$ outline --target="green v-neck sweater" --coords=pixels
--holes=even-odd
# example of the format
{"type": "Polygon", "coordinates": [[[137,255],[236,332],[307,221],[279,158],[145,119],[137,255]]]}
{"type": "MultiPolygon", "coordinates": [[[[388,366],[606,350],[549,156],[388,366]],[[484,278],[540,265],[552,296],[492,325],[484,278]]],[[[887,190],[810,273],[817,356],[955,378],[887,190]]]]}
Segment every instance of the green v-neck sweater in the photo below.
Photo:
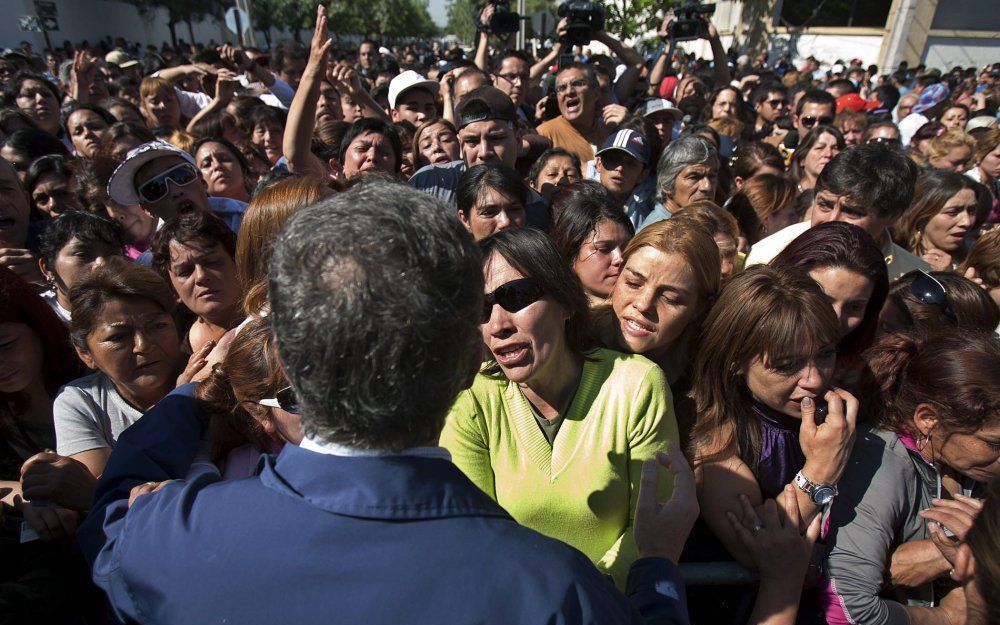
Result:
{"type": "MultiPolygon", "coordinates": [[[[578,548],[623,589],[636,552],[632,526],[643,462],[679,439],[671,392],[660,367],[643,357],[600,348],[588,354],[578,388],[551,447],[536,421],[531,408],[518,386],[502,376],[478,375],[471,389],[460,394],[450,411],[440,441],[450,452],[454,462],[476,485],[493,498],[521,524],[578,548]]],[[[659,498],[665,502],[672,492],[673,478],[661,476],[659,498]]]]}

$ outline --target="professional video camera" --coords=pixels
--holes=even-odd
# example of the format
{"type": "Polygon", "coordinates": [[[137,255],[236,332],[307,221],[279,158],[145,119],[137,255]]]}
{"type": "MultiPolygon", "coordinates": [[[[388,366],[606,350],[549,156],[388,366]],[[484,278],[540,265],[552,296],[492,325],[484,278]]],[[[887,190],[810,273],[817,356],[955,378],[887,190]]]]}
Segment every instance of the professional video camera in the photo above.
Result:
{"type": "Polygon", "coordinates": [[[700,4],[693,0],[685,0],[684,6],[674,9],[674,20],[670,23],[668,31],[668,38],[676,42],[681,41],[688,41],[707,38],[707,22],[704,18],[715,13],[715,4],[700,4]]]}
{"type": "Polygon", "coordinates": [[[490,34],[507,34],[517,32],[520,28],[520,23],[521,17],[518,13],[511,10],[510,5],[510,0],[491,0],[490,4],[494,5],[494,12],[488,24],[478,24],[478,30],[490,34]]]}
{"type": "Polygon", "coordinates": [[[559,18],[567,18],[566,32],[563,38],[564,43],[568,45],[588,45],[593,38],[593,33],[604,29],[605,21],[605,12],[602,4],[586,0],[568,0],[559,5],[557,12],[559,18]]]}

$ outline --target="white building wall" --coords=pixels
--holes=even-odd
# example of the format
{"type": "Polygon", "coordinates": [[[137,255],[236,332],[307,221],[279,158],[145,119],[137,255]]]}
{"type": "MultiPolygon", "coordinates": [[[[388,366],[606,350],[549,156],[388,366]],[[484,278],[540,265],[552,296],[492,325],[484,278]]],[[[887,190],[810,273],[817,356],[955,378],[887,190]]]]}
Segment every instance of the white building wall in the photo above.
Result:
{"type": "Polygon", "coordinates": [[[947,70],[956,66],[966,67],[973,66],[982,66],[988,63],[1000,61],[1000,39],[966,38],[943,37],[931,35],[928,39],[924,54],[921,60],[927,66],[947,70]]]}

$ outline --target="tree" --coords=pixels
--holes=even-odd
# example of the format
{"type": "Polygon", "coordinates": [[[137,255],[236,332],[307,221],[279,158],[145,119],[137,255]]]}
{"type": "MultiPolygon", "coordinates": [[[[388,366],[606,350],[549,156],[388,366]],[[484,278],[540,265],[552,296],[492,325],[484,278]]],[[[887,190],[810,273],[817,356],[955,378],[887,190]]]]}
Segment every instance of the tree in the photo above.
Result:
{"type": "Polygon", "coordinates": [[[619,39],[624,40],[642,36],[650,31],[658,28],[663,18],[663,11],[681,3],[677,1],[647,0],[604,0],[606,19],[606,31],[612,34],[619,39]]]}
{"type": "MultiPolygon", "coordinates": [[[[481,0],[451,0],[447,6],[448,23],[446,29],[448,33],[456,35],[461,41],[470,42],[475,42],[476,25],[485,2],[481,0]]],[[[525,17],[529,17],[535,13],[542,11],[548,11],[555,15],[558,3],[554,0],[525,0],[525,17]]],[[[517,11],[517,0],[511,0],[511,10],[517,11]]]]}
{"type": "Polygon", "coordinates": [[[129,4],[135,5],[141,14],[160,8],[166,9],[168,17],[168,28],[170,33],[172,46],[177,46],[176,28],[179,23],[187,23],[190,42],[194,42],[193,22],[202,20],[212,7],[211,3],[204,0],[129,0],[129,4]]]}

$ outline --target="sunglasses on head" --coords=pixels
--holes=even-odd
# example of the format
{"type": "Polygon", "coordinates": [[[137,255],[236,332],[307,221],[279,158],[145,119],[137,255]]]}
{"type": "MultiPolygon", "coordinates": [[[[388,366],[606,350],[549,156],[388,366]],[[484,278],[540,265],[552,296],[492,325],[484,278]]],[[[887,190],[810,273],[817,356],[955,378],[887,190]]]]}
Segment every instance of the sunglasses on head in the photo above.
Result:
{"type": "Polygon", "coordinates": [[[542,289],[533,279],[525,278],[508,282],[500,286],[491,293],[486,293],[484,297],[484,305],[482,323],[488,322],[492,314],[494,304],[498,304],[505,310],[512,313],[517,312],[540,299],[545,295],[542,289]]]}
{"type": "Polygon", "coordinates": [[[869,139],[868,144],[881,144],[886,145],[892,147],[897,147],[901,145],[901,141],[899,138],[881,137],[876,137],[869,139]]]}
{"type": "Polygon", "coordinates": [[[280,409],[293,414],[300,414],[300,407],[294,390],[290,385],[280,390],[276,393],[274,398],[260,399],[257,403],[262,406],[280,409]]]}
{"type": "Polygon", "coordinates": [[[181,163],[167,170],[148,180],[137,189],[139,197],[146,203],[153,203],[165,198],[169,191],[168,181],[179,187],[189,185],[197,179],[198,173],[193,166],[188,163],[181,163]]]}
{"type": "Polygon", "coordinates": [[[923,270],[916,270],[912,272],[915,276],[909,287],[910,293],[921,303],[935,306],[940,308],[945,316],[954,324],[958,323],[957,317],[950,305],[947,296],[947,291],[941,282],[923,270]]]}
{"type": "Polygon", "coordinates": [[[817,117],[805,116],[800,118],[803,126],[807,128],[811,128],[818,124],[823,125],[829,125],[833,123],[833,118],[828,116],[817,117]]]}

